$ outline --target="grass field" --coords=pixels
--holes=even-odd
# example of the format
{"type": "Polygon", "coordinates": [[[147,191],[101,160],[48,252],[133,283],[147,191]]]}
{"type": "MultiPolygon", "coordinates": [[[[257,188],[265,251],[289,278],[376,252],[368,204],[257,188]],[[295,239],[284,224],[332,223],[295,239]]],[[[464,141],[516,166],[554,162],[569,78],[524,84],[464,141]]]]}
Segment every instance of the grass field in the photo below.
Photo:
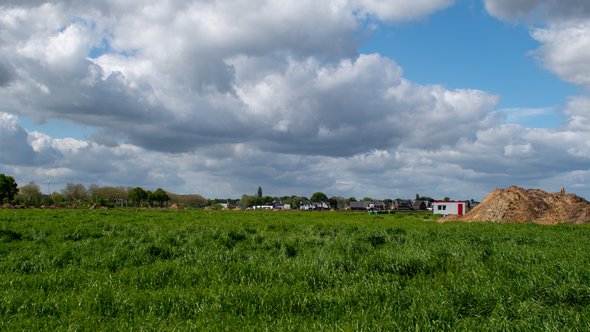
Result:
{"type": "Polygon", "coordinates": [[[123,210],[0,210],[0,330],[248,330],[346,330],[555,330],[590,330],[590,225],[541,226],[537,225],[439,223],[429,214],[370,215],[349,213],[255,212],[123,210]]]}

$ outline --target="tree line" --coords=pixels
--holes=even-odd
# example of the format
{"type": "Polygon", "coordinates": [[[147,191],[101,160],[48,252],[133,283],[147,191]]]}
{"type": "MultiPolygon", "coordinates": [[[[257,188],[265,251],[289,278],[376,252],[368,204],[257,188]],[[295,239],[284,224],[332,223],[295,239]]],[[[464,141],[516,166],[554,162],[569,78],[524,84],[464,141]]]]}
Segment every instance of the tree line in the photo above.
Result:
{"type": "Polygon", "coordinates": [[[12,176],[0,174],[0,204],[14,204],[26,206],[52,206],[93,205],[111,207],[123,207],[127,206],[142,207],[162,207],[174,204],[190,205],[197,207],[205,207],[210,201],[200,195],[180,195],[168,192],[161,188],[157,188],[153,191],[144,189],[140,187],[106,186],[100,186],[93,184],[87,187],[79,183],[68,183],[60,190],[47,195],[42,193],[40,185],[34,182],[19,186],[12,176]]]}
{"type": "MultiPolygon", "coordinates": [[[[8,203],[29,206],[54,206],[93,205],[111,207],[163,207],[174,204],[199,208],[209,206],[219,208],[224,204],[240,207],[244,209],[255,206],[266,205],[278,201],[284,204],[288,204],[294,209],[298,209],[301,202],[324,202],[334,209],[343,209],[352,201],[376,201],[370,197],[365,197],[359,200],[354,197],[328,196],[322,192],[315,192],[309,197],[295,195],[289,196],[272,196],[264,195],[260,186],[254,195],[245,194],[239,199],[222,198],[208,199],[196,194],[186,195],[181,195],[168,192],[161,188],[157,188],[153,191],[138,187],[108,186],[100,186],[93,184],[87,188],[81,183],[68,183],[59,191],[44,196],[38,183],[32,182],[19,187],[13,177],[0,173],[0,204],[8,203]]],[[[416,200],[433,200],[433,198],[416,194],[416,200]]],[[[383,199],[382,202],[390,207],[394,200],[390,199],[383,199]]],[[[402,201],[398,197],[397,202],[402,201]]],[[[445,201],[450,199],[446,196],[445,201]]]]}

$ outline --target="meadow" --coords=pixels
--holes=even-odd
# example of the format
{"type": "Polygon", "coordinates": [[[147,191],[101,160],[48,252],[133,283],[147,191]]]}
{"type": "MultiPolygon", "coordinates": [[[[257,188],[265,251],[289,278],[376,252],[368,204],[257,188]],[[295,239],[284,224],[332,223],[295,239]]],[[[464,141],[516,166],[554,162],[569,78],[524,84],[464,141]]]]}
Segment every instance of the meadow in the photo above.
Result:
{"type": "Polygon", "coordinates": [[[590,225],[542,226],[538,225],[481,223],[437,223],[435,217],[427,213],[400,213],[389,215],[370,215],[362,213],[320,212],[117,210],[0,210],[0,330],[158,330],[273,331],[326,330],[330,331],[391,330],[441,331],[448,330],[546,330],[551,331],[590,330],[590,225]]]}

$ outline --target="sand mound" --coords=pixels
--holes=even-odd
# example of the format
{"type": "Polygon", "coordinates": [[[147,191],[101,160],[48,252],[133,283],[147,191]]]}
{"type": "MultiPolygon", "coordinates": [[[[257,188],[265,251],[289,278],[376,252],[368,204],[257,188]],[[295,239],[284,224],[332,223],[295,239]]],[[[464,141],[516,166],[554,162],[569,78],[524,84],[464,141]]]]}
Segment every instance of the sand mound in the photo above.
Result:
{"type": "Polygon", "coordinates": [[[170,204],[169,209],[174,210],[183,210],[184,208],[184,207],[179,205],[175,203],[171,205],[170,204]]]}
{"type": "Polygon", "coordinates": [[[544,224],[573,223],[581,223],[590,222],[590,203],[584,199],[574,194],[550,193],[536,189],[526,189],[513,186],[504,189],[497,189],[493,191],[477,206],[463,216],[449,216],[440,221],[456,221],[506,222],[533,223],[544,224]]]}

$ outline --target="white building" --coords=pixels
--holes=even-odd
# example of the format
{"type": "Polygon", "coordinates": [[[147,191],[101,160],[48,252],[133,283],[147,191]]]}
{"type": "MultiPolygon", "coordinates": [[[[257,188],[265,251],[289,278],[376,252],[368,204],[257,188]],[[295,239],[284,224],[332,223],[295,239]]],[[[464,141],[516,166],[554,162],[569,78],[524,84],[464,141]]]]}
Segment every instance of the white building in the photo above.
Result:
{"type": "Polygon", "coordinates": [[[300,201],[300,210],[304,210],[308,211],[315,210],[326,210],[330,209],[330,205],[326,202],[316,202],[304,201],[300,201]]]}
{"type": "Polygon", "coordinates": [[[434,214],[451,215],[464,215],[466,212],[466,202],[460,201],[435,201],[432,205],[432,210],[434,214]]]}
{"type": "Polygon", "coordinates": [[[272,202],[272,203],[264,205],[253,206],[252,209],[257,210],[287,210],[291,209],[291,208],[290,204],[285,204],[281,202],[275,201],[272,202]]]}

